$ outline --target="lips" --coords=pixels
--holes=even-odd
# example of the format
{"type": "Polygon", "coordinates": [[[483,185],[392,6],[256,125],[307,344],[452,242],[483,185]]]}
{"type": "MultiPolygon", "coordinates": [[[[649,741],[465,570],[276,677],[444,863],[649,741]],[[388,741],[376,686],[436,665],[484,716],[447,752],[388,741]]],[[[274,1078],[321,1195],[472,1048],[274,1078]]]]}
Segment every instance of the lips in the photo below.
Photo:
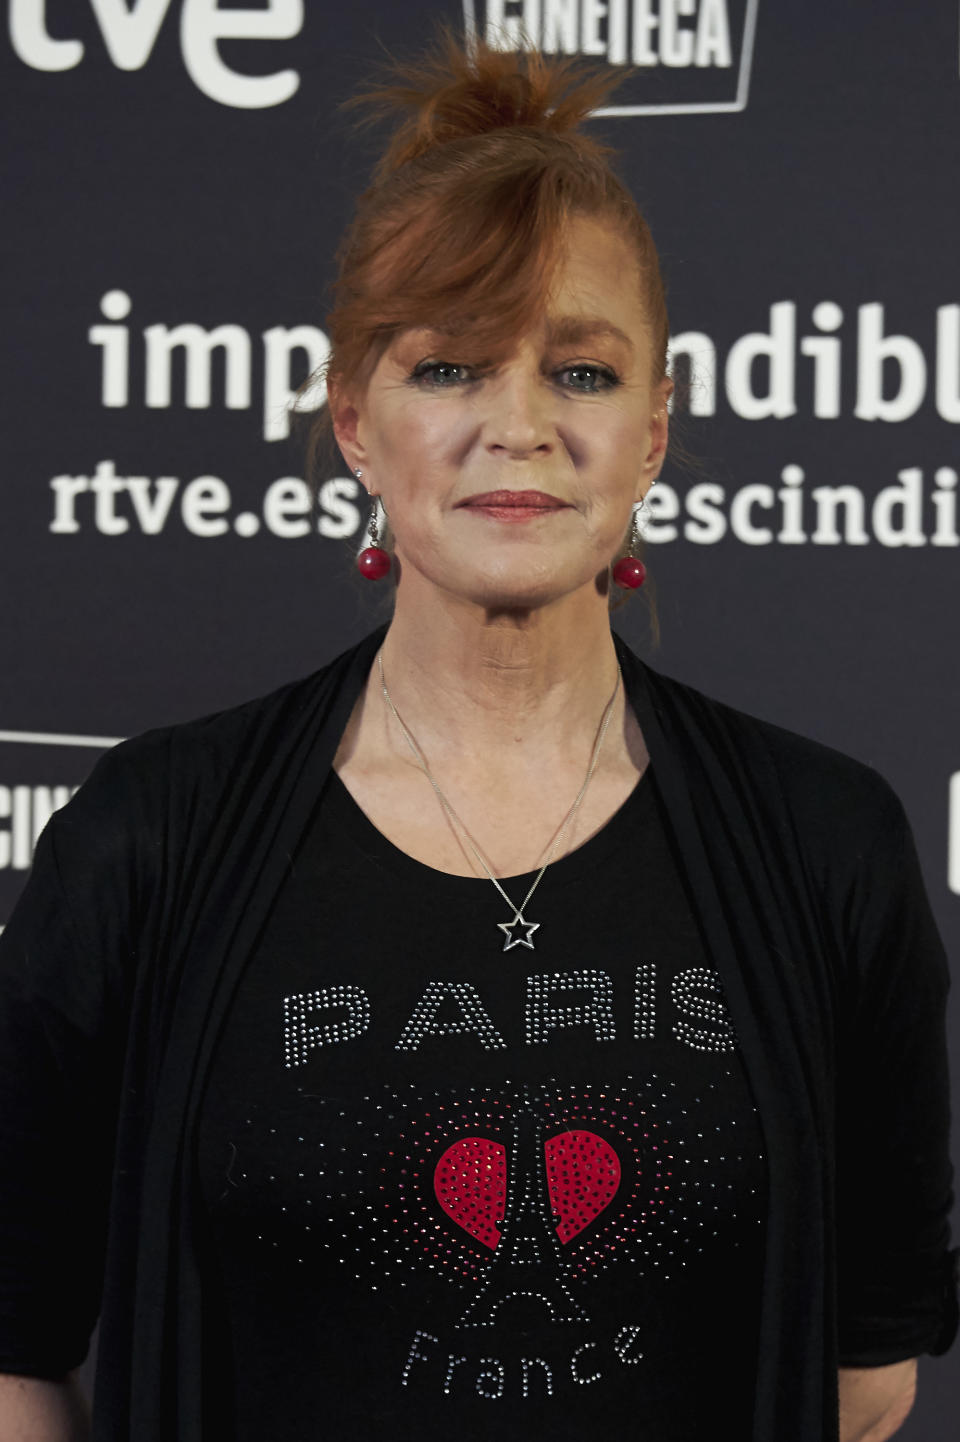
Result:
{"type": "Polygon", "coordinates": [[[458,504],[464,507],[505,508],[515,507],[525,509],[557,509],[565,507],[566,503],[551,495],[537,491],[519,491],[500,490],[471,497],[458,504]]]}

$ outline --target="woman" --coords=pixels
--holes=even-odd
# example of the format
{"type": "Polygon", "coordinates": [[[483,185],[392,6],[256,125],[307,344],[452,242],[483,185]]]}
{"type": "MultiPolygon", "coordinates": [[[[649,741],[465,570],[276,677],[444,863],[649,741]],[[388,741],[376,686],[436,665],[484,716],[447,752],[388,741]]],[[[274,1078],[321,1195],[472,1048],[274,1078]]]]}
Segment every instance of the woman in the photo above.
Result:
{"type": "Polygon", "coordinates": [[[661,471],[667,442],[666,308],[651,236],[599,147],[575,129],[613,82],[479,48],[468,57],[448,35],[441,53],[377,94],[414,109],[391,143],[343,246],[328,373],[329,422],[344,457],[377,502],[362,568],[395,573],[393,618],[317,673],[259,701],[118,746],[44,832],[29,885],[3,939],[6,1180],[0,1435],[83,1436],[65,1376],[81,1361],[103,1294],[94,1433],[99,1442],[475,1436],[578,1438],[588,1426],[656,1442],[728,1437],[782,1442],[889,1437],[911,1406],[917,1355],[946,1351],[957,1332],[956,1249],[950,1252],[944,1011],[948,977],[902,809],[884,782],[861,764],[720,705],[644,666],[609,629],[610,596],[642,579],[631,518],[661,471]]]}

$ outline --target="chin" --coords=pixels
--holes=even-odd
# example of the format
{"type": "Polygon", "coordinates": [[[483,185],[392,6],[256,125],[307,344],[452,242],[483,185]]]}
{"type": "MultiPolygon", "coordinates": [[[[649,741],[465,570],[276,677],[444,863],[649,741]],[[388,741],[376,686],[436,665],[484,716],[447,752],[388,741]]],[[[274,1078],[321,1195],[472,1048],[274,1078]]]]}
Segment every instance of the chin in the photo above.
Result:
{"type": "Polygon", "coordinates": [[[558,602],[587,587],[591,595],[604,594],[609,578],[607,566],[597,573],[595,559],[572,574],[570,568],[537,567],[528,560],[521,565],[504,565],[502,555],[486,570],[477,567],[484,558],[475,554],[440,566],[418,567],[408,558],[406,565],[408,573],[416,572],[421,583],[414,591],[419,591],[424,582],[460,602],[495,611],[530,611],[558,602]]]}
{"type": "Polygon", "coordinates": [[[489,610],[512,611],[530,611],[563,601],[588,586],[593,594],[594,576],[592,571],[585,576],[564,577],[553,574],[520,579],[504,577],[495,579],[487,577],[481,578],[474,587],[457,587],[458,593],[475,604],[489,610]]]}

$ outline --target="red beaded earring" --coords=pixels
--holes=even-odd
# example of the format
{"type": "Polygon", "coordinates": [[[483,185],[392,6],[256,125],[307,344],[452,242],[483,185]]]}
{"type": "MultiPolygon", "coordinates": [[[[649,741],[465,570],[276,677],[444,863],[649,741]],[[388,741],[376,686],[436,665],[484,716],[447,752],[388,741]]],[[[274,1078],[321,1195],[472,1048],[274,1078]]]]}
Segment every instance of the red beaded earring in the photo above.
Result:
{"type": "Polygon", "coordinates": [[[614,583],[622,589],[634,590],[642,586],[646,577],[646,567],[633,553],[640,543],[640,539],[637,514],[639,508],[635,507],[632,512],[628,544],[628,554],[617,559],[613,566],[612,575],[614,583]]]}
{"type": "MultiPolygon", "coordinates": [[[[379,530],[377,516],[379,501],[379,496],[371,496],[372,504],[368,522],[368,544],[358,555],[356,561],[357,568],[366,579],[377,580],[387,575],[391,568],[390,554],[379,545],[379,530]]],[[[354,474],[359,481],[363,474],[361,469],[355,469],[354,474]]]]}

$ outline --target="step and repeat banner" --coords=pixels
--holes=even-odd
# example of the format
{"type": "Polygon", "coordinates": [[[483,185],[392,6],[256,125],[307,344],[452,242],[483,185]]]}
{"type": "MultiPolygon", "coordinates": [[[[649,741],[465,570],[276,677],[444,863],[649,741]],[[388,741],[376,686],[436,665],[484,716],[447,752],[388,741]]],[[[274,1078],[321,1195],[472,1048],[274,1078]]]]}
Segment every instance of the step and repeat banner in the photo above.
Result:
{"type": "MultiPolygon", "coordinates": [[[[669,287],[674,371],[690,392],[674,419],[686,455],[668,466],[650,499],[646,534],[663,635],[654,650],[642,598],[616,613],[615,624],[652,664],[742,708],[829,743],[876,766],[900,792],[914,825],[934,908],[953,957],[960,955],[960,513],[960,5],[957,0],[654,0],[364,0],[5,0],[3,303],[0,692],[0,924],[22,888],[39,831],[116,738],[231,705],[316,668],[383,619],[380,592],[352,569],[365,518],[362,489],[343,464],[330,470],[313,507],[304,477],[302,422],[326,397],[315,384],[291,422],[291,396],[328,353],[324,324],[334,251],[383,136],[357,130],[339,106],[389,53],[415,54],[440,18],[511,47],[531,34],[543,50],[638,68],[588,125],[619,152],[619,167],[651,222],[669,287]]],[[[949,1365],[926,1359],[917,1407],[901,1435],[946,1442],[960,1395],[949,1365]]],[[[960,1009],[954,996],[950,1024],[960,1074],[960,1009]]]]}

